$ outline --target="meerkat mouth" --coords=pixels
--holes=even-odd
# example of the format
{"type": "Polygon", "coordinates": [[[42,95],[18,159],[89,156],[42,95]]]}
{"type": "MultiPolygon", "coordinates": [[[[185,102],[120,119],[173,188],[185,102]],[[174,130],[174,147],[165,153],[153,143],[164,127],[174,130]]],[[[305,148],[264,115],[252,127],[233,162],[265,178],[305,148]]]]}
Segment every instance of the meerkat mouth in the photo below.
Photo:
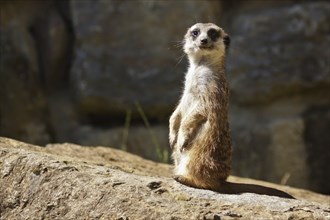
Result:
{"type": "Polygon", "coordinates": [[[214,45],[209,45],[203,46],[205,45],[201,45],[197,47],[202,50],[210,50],[214,49],[214,45]]]}

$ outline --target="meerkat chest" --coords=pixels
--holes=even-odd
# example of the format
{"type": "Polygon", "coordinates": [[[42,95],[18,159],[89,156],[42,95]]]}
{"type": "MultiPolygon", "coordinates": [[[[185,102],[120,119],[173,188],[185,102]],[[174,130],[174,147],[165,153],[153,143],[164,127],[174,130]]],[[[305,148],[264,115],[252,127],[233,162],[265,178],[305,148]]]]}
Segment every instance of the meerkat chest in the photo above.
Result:
{"type": "Polygon", "coordinates": [[[185,86],[183,95],[182,100],[183,104],[188,107],[192,107],[195,105],[200,105],[203,100],[204,99],[211,94],[209,90],[215,87],[215,79],[214,75],[211,70],[202,66],[198,67],[190,67],[186,75],[185,82],[185,86]]]}

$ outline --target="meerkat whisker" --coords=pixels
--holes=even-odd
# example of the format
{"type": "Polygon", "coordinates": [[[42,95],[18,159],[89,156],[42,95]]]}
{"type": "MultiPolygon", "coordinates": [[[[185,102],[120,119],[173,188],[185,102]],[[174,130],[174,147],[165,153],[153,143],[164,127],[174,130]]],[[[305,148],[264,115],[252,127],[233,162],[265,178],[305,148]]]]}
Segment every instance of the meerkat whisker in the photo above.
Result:
{"type": "Polygon", "coordinates": [[[183,48],[181,47],[185,44],[181,41],[174,41],[174,45],[173,46],[177,48],[183,48]]]}
{"type": "Polygon", "coordinates": [[[178,61],[175,66],[177,66],[181,63],[183,59],[186,55],[187,54],[183,54],[177,59],[178,61]]]}

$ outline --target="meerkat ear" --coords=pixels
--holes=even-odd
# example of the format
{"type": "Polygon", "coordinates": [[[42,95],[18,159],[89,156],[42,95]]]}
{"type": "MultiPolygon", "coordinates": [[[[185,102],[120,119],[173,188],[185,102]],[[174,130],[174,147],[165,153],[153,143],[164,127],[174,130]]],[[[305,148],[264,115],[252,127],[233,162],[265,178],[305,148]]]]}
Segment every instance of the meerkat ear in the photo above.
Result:
{"type": "Polygon", "coordinates": [[[226,49],[228,49],[230,45],[230,39],[229,35],[226,34],[223,38],[223,41],[226,49]]]}

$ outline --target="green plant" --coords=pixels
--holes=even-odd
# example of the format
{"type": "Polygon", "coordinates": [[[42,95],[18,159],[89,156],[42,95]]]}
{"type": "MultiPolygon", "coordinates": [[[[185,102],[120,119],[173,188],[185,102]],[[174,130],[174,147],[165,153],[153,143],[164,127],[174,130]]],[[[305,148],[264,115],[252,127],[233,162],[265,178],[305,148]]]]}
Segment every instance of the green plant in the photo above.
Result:
{"type": "MultiPolygon", "coordinates": [[[[168,163],[168,155],[169,153],[167,148],[162,149],[162,148],[159,143],[147,117],[147,116],[143,110],[143,109],[138,101],[135,101],[134,104],[147,129],[150,136],[153,144],[156,150],[156,153],[158,158],[161,162],[168,163]]],[[[132,110],[127,108],[126,112],[125,121],[123,131],[122,141],[121,148],[123,151],[127,151],[127,145],[129,134],[129,130],[131,122],[132,116],[132,110]]]]}
{"type": "Polygon", "coordinates": [[[135,101],[134,103],[137,109],[137,110],[141,117],[148,131],[152,141],[156,149],[157,156],[161,162],[167,163],[168,161],[168,151],[166,148],[162,149],[152,129],[149,121],[140,104],[138,101],[135,101]]]}
{"type": "Polygon", "coordinates": [[[129,130],[131,119],[132,111],[131,109],[127,109],[126,111],[125,122],[123,132],[122,142],[121,149],[125,151],[127,151],[127,145],[129,130]]]}

